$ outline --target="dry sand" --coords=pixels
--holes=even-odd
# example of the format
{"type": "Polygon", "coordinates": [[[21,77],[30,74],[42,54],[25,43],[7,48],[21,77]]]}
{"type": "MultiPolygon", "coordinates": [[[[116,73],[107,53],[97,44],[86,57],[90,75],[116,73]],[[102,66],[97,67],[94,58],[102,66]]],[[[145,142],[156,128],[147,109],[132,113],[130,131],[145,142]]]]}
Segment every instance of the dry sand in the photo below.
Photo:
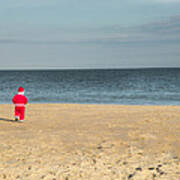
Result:
{"type": "Polygon", "coordinates": [[[17,179],[26,180],[117,180],[124,180],[128,179],[139,180],[149,180],[153,179],[172,180],[180,180],[180,106],[131,106],[109,105],[89,105],[67,104],[30,104],[27,108],[26,119],[24,123],[13,122],[13,105],[0,105],[0,180],[6,179],[13,180],[17,179]]]}

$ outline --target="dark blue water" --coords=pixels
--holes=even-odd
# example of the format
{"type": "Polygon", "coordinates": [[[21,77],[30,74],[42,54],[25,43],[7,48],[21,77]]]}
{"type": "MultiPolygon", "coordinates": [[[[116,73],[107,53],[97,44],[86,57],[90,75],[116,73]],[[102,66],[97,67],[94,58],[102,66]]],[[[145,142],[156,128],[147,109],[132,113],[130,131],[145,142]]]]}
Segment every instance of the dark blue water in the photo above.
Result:
{"type": "Polygon", "coordinates": [[[13,96],[16,92],[19,86],[23,86],[25,89],[25,93],[28,98],[30,103],[72,103],[115,104],[151,105],[180,105],[180,68],[171,68],[167,69],[163,68],[158,69],[122,69],[100,70],[69,70],[37,71],[0,71],[0,103],[10,103],[13,96]]]}

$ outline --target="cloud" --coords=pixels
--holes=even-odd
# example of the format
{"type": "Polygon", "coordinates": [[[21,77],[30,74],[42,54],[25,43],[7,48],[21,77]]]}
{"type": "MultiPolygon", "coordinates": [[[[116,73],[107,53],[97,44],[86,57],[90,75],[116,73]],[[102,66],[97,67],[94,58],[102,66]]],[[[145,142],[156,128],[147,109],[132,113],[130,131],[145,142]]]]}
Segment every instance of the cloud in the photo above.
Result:
{"type": "Polygon", "coordinates": [[[149,42],[153,43],[168,42],[173,43],[171,42],[178,43],[179,43],[180,39],[180,15],[176,15],[178,16],[172,16],[162,21],[145,24],[137,26],[129,27],[124,27],[117,25],[101,28],[100,31],[108,34],[108,35],[106,39],[104,39],[104,42],[124,43],[131,42],[140,42],[138,43],[144,42],[148,43],[149,42]],[[110,37],[108,38],[109,35],[114,35],[114,37],[110,37]]]}
{"type": "Polygon", "coordinates": [[[180,0],[153,0],[151,1],[155,1],[163,3],[167,3],[180,2],[180,0]]]}
{"type": "Polygon", "coordinates": [[[180,3],[180,0],[137,0],[137,2],[148,3],[180,3]]]}
{"type": "Polygon", "coordinates": [[[57,3],[57,0],[37,0],[39,1],[35,0],[17,0],[19,1],[15,0],[6,0],[6,1],[1,3],[1,5],[6,7],[7,8],[20,8],[29,7],[27,8],[32,7],[38,7],[49,6],[53,5],[57,3]]]}
{"type": "Polygon", "coordinates": [[[74,32],[70,31],[65,32],[65,30],[58,29],[54,30],[50,29],[48,37],[46,33],[41,32],[41,36],[38,32],[31,35],[33,36],[29,36],[29,40],[27,35],[20,37],[15,37],[0,38],[0,44],[32,44],[37,45],[35,44],[42,45],[66,45],[71,44],[75,45],[82,44],[96,44],[113,45],[111,44],[118,45],[133,45],[150,44],[160,43],[159,44],[169,43],[180,44],[180,15],[175,16],[171,16],[165,20],[131,27],[125,27],[117,25],[100,28],[82,29],[79,30],[75,29],[74,32]]]}

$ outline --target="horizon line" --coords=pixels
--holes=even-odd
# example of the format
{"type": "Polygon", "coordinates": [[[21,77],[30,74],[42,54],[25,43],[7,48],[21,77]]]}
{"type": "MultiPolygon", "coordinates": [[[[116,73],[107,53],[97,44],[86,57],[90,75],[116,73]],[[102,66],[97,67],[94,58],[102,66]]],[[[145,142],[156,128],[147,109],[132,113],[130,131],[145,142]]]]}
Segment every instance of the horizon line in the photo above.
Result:
{"type": "Polygon", "coordinates": [[[47,70],[52,71],[68,70],[124,70],[128,69],[126,70],[141,69],[179,69],[180,67],[175,66],[177,67],[171,66],[173,67],[160,66],[156,67],[158,66],[148,66],[143,67],[112,67],[108,68],[104,67],[103,68],[99,67],[95,68],[86,67],[80,68],[82,67],[73,68],[75,67],[65,68],[25,68],[15,69],[17,68],[13,69],[0,69],[0,71],[44,71],[42,70],[49,71],[47,70]]]}

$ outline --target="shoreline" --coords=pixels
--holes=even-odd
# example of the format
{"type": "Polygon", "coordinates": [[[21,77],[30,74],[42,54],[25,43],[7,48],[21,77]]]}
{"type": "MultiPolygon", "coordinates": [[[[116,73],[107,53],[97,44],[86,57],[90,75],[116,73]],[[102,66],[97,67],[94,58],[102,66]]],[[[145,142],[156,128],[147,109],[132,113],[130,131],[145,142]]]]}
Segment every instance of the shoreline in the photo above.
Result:
{"type": "Polygon", "coordinates": [[[28,104],[24,123],[18,123],[14,122],[14,104],[1,104],[0,107],[0,169],[1,170],[0,179],[24,179],[31,180],[42,179],[49,180],[54,178],[62,180],[81,180],[88,179],[86,180],[134,179],[138,180],[153,179],[180,179],[180,123],[179,119],[180,115],[180,106],[131,106],[123,105],[65,104],[28,104]]]}
{"type": "MultiPolygon", "coordinates": [[[[100,106],[123,106],[128,107],[129,105],[129,107],[133,106],[142,107],[140,106],[144,107],[142,106],[149,107],[166,107],[164,106],[171,107],[180,107],[180,103],[179,105],[175,105],[171,104],[168,105],[164,104],[166,105],[160,104],[119,104],[113,103],[115,104],[103,103],[63,103],[65,102],[60,103],[54,102],[56,103],[50,102],[46,102],[48,103],[44,102],[41,103],[37,102],[38,103],[33,102],[28,102],[27,106],[30,105],[93,105],[97,106],[95,105],[100,106]]],[[[13,105],[13,103],[0,103],[0,107],[2,105],[13,105]]]]}

